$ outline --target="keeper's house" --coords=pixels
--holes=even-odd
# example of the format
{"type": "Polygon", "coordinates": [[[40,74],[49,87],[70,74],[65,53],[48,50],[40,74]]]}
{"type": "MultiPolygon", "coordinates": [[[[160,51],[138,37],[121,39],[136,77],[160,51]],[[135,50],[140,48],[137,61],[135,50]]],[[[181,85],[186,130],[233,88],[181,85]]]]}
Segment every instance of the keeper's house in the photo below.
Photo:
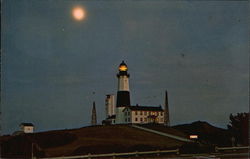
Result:
{"type": "Polygon", "coordinates": [[[137,105],[135,106],[131,106],[125,107],[124,111],[123,109],[125,120],[124,118],[125,123],[133,123],[137,124],[154,123],[164,124],[164,111],[161,106],[157,107],[153,106],[141,106],[137,105]]]}

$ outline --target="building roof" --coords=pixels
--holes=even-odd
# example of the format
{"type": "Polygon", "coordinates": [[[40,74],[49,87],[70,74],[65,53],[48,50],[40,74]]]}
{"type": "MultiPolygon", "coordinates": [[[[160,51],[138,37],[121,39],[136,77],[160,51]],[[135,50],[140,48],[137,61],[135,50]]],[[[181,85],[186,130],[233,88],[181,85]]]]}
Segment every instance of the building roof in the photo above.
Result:
{"type": "Polygon", "coordinates": [[[141,106],[138,105],[134,106],[129,106],[128,108],[132,110],[136,110],[151,111],[163,111],[162,107],[160,106],[141,106]]]}
{"type": "Polygon", "coordinates": [[[106,119],[115,119],[116,117],[116,115],[111,115],[113,116],[110,116],[106,119]]]}
{"type": "Polygon", "coordinates": [[[21,123],[20,126],[35,126],[31,123],[21,123]]]}
{"type": "Polygon", "coordinates": [[[124,59],[121,64],[118,66],[126,66],[127,68],[126,62],[125,64],[124,59]]]}

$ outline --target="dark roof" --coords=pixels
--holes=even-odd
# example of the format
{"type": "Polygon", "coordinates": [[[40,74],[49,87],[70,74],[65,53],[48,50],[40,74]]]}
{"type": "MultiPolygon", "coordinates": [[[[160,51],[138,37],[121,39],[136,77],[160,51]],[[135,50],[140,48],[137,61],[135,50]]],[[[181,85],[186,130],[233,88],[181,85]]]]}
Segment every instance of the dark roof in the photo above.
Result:
{"type": "Polygon", "coordinates": [[[110,116],[106,119],[115,119],[116,117],[116,115],[111,115],[113,116],[110,116]]]}
{"type": "Polygon", "coordinates": [[[122,63],[121,62],[120,66],[124,65],[127,66],[125,62],[123,60],[122,63]]]}
{"type": "Polygon", "coordinates": [[[137,110],[152,111],[163,111],[163,110],[161,106],[141,106],[138,105],[134,106],[129,106],[128,108],[132,110],[137,110]]]}
{"type": "Polygon", "coordinates": [[[25,126],[35,126],[31,123],[21,123],[20,126],[22,125],[25,126]]]}

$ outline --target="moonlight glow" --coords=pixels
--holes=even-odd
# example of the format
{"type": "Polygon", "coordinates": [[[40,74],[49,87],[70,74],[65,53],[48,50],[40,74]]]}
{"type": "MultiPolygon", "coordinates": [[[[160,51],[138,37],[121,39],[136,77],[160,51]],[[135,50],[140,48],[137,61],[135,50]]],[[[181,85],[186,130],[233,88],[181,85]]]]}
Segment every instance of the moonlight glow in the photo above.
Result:
{"type": "Polygon", "coordinates": [[[75,19],[79,21],[84,19],[86,14],[84,9],[80,7],[77,7],[72,10],[72,14],[74,18],[75,19]]]}

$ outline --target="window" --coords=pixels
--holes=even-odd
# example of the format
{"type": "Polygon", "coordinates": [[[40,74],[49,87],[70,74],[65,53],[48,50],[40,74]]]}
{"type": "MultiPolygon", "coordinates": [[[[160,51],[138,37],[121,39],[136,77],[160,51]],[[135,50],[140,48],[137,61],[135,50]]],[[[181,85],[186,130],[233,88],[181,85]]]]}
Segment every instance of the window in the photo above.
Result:
{"type": "Polygon", "coordinates": [[[135,115],[137,115],[137,111],[135,111],[135,115]]]}
{"type": "Polygon", "coordinates": [[[130,116],[130,112],[127,112],[127,115],[130,116]]]}
{"type": "Polygon", "coordinates": [[[161,116],[163,116],[163,112],[161,112],[161,116]]]}
{"type": "Polygon", "coordinates": [[[130,118],[128,118],[128,122],[130,122],[130,118]]]}
{"type": "Polygon", "coordinates": [[[140,118],[141,123],[143,120],[143,118],[140,118]]]}
{"type": "Polygon", "coordinates": [[[147,115],[147,111],[146,112],[145,110],[144,115],[147,115]]]}
{"type": "Polygon", "coordinates": [[[159,118],[157,118],[155,119],[156,123],[159,123],[159,118]]]}
{"type": "Polygon", "coordinates": [[[147,118],[144,118],[144,122],[147,122],[147,118]]]}
{"type": "Polygon", "coordinates": [[[140,111],[140,115],[143,115],[143,113],[144,112],[140,111]]]}
{"type": "Polygon", "coordinates": [[[138,121],[137,117],[136,119],[135,117],[135,121],[138,121]]]}

